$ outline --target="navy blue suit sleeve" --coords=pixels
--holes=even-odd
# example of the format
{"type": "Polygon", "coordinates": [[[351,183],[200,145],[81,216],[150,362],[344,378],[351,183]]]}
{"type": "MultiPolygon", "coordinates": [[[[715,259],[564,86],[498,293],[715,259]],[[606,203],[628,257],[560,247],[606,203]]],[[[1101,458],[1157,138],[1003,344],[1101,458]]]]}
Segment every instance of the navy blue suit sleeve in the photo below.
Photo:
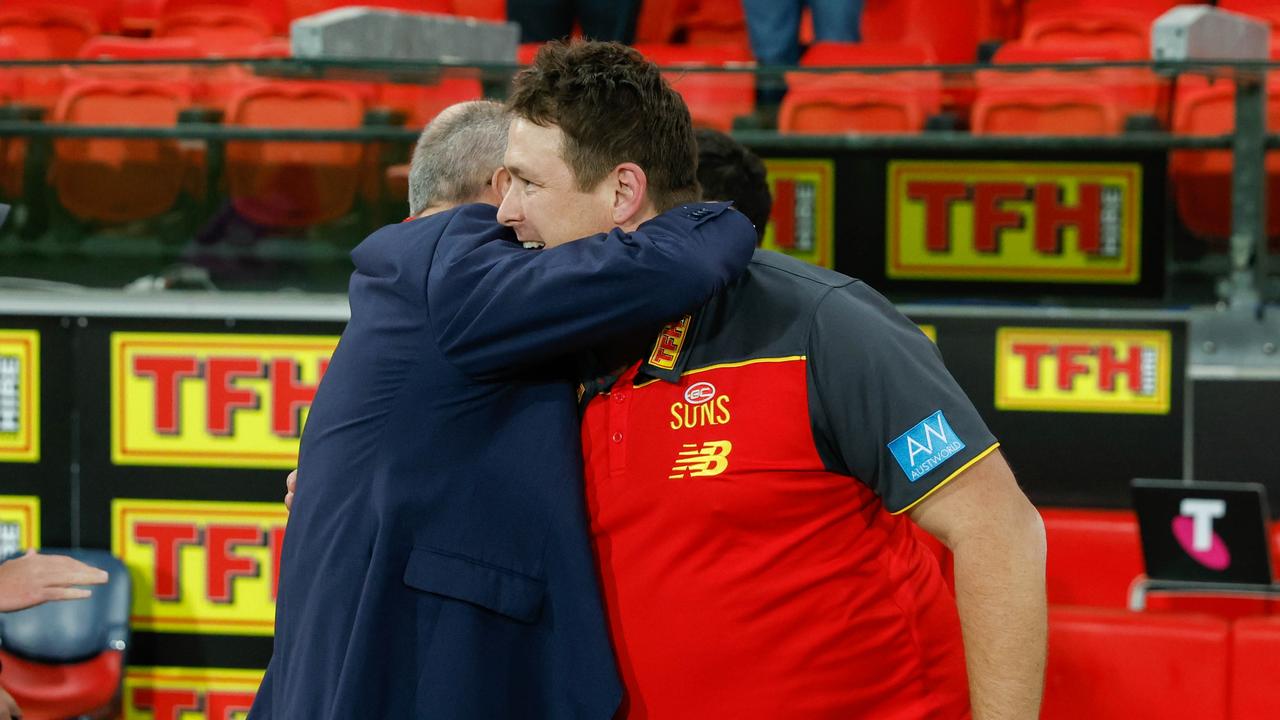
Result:
{"type": "Polygon", "coordinates": [[[750,222],[726,203],[696,203],[669,210],[629,233],[616,230],[540,251],[530,251],[509,240],[494,240],[493,226],[464,227],[464,213],[459,213],[442,236],[427,284],[429,310],[438,345],[448,360],[465,373],[475,376],[490,376],[584,348],[618,332],[654,326],[696,308],[744,270],[755,248],[756,232],[750,222]]]}

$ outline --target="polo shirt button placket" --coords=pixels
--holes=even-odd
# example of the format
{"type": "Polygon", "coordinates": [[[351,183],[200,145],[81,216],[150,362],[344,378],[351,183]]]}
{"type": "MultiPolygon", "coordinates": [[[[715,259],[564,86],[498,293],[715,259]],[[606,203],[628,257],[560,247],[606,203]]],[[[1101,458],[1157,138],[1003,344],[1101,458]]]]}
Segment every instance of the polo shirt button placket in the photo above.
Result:
{"type": "Polygon", "coordinates": [[[626,468],[626,455],[627,447],[625,443],[629,409],[629,393],[615,390],[611,395],[613,399],[609,412],[610,424],[609,465],[611,475],[620,475],[624,473],[626,468]]]}

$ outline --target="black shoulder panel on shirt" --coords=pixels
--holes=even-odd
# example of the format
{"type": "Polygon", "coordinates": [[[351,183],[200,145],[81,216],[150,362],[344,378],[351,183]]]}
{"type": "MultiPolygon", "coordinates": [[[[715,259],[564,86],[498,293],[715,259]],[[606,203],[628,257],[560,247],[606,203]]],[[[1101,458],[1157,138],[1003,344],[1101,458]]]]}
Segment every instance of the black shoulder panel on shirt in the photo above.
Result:
{"type": "Polygon", "coordinates": [[[694,340],[686,351],[690,354],[680,365],[685,370],[716,364],[771,357],[801,356],[805,354],[810,323],[815,308],[822,297],[834,287],[841,287],[857,281],[844,275],[817,267],[775,252],[757,250],[745,273],[698,311],[694,331],[694,340]]]}

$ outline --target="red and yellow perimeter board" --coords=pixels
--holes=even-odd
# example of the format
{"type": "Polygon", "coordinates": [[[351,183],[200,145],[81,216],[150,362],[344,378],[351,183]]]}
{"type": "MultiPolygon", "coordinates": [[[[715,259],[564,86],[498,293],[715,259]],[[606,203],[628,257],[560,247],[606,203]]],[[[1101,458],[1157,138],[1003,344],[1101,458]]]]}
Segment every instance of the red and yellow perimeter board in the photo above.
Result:
{"type": "Polygon", "coordinates": [[[0,557],[31,549],[40,549],[40,499],[34,496],[11,496],[0,496],[0,557]]]}
{"type": "Polygon", "coordinates": [[[1137,284],[1141,276],[1142,171],[1139,163],[931,161],[890,161],[888,168],[886,272],[890,278],[898,279],[1137,284]]]}
{"type": "Polygon", "coordinates": [[[835,167],[833,159],[765,159],[769,187],[773,198],[771,215],[762,244],[763,249],[779,251],[810,263],[829,268],[833,267],[835,167]]]}
{"type": "Polygon", "coordinates": [[[0,462],[38,462],[40,458],[40,439],[39,435],[40,415],[40,360],[39,333],[32,330],[0,330],[0,462]]]}
{"type": "Polygon", "coordinates": [[[123,707],[125,720],[245,720],[263,676],[263,671],[213,668],[156,667],[129,667],[124,680],[123,707]]]}
{"type": "Polygon", "coordinates": [[[112,428],[112,460],[118,465],[161,465],[289,469],[296,466],[298,443],[307,412],[338,338],[330,336],[131,333],[111,334],[112,428]]]}
{"type": "Polygon", "coordinates": [[[272,635],[280,556],[287,515],[283,503],[198,502],[157,500],[117,499],[112,502],[112,552],[128,566],[134,585],[130,623],[135,630],[241,635],[272,635]]]}
{"type": "Polygon", "coordinates": [[[1114,330],[1106,329],[1005,327],[997,330],[995,406],[1001,410],[1016,410],[1140,414],[1168,414],[1170,407],[1172,372],[1172,344],[1170,332],[1162,330],[1114,330]]]}

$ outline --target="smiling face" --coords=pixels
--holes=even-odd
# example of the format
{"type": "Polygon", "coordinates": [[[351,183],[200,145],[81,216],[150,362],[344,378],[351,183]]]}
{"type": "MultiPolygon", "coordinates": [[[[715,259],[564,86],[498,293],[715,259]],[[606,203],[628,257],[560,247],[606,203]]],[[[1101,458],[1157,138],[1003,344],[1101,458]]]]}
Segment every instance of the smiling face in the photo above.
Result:
{"type": "Polygon", "coordinates": [[[575,176],[563,158],[563,133],[558,127],[537,125],[521,117],[511,121],[504,164],[511,180],[498,211],[499,221],[512,227],[522,242],[539,242],[551,247],[609,230],[616,226],[613,213],[615,192],[609,177],[587,192],[580,190],[575,176]]]}

